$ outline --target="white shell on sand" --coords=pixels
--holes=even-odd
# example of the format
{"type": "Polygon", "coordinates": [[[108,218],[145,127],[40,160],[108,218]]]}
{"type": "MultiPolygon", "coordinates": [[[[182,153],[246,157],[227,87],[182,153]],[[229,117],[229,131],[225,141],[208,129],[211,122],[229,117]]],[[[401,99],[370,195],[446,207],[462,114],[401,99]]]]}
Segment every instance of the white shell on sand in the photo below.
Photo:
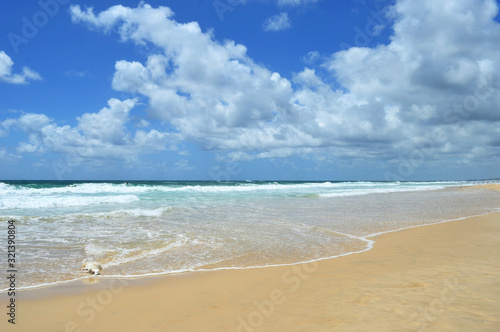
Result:
{"type": "Polygon", "coordinates": [[[99,263],[95,262],[87,262],[83,264],[82,270],[95,275],[100,275],[100,271],[102,270],[102,266],[99,263]]]}

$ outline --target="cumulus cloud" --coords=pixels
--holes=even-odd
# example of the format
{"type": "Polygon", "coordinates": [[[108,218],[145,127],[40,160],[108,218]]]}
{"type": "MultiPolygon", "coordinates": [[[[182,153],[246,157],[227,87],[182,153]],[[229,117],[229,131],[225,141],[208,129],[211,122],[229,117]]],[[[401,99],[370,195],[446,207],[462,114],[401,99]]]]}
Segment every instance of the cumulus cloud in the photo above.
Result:
{"type": "Polygon", "coordinates": [[[263,30],[266,31],[280,31],[285,30],[291,27],[291,25],[289,21],[288,14],[284,12],[270,17],[263,22],[263,30]]]}
{"type": "Polygon", "coordinates": [[[398,1],[393,8],[396,18],[391,43],[373,48],[355,47],[333,54],[326,65],[353,97],[370,105],[370,113],[362,117],[386,129],[395,124],[406,130],[404,137],[421,137],[436,129],[447,132],[449,141],[455,141],[456,146],[463,150],[471,150],[473,143],[472,126],[478,125],[474,121],[488,121],[494,128],[500,117],[494,106],[498,101],[500,48],[495,41],[500,37],[500,26],[494,19],[498,11],[496,3],[488,0],[484,1],[461,0],[445,6],[431,1],[415,3],[411,1],[398,1]],[[461,137],[456,134],[458,126],[467,134],[461,137]],[[376,122],[385,118],[385,123],[376,122]]]}
{"type": "Polygon", "coordinates": [[[173,133],[161,132],[154,129],[148,132],[139,129],[134,133],[127,129],[126,125],[129,121],[129,114],[137,102],[134,98],[122,101],[115,99],[108,100],[108,106],[95,113],[86,113],[77,118],[78,123],[75,127],[67,126],[60,126],[44,114],[35,114],[31,113],[25,114],[16,119],[8,119],[0,123],[2,127],[8,130],[15,128],[20,129],[28,135],[28,142],[20,142],[17,148],[17,153],[37,153],[54,152],[82,158],[105,159],[128,159],[141,154],[167,150],[175,150],[179,135],[173,133]]]}
{"type": "Polygon", "coordinates": [[[32,70],[27,67],[23,67],[21,73],[13,73],[12,70],[14,63],[10,57],[3,51],[0,51],[0,81],[1,81],[13,84],[25,84],[29,82],[29,81],[40,80],[42,79],[40,75],[36,72],[32,70]]]}
{"type": "MultiPolygon", "coordinates": [[[[390,43],[372,48],[354,47],[328,55],[311,54],[315,58],[301,72],[294,74],[291,81],[255,62],[248,56],[245,46],[231,41],[219,42],[211,32],[203,32],[197,22],[177,23],[170,8],[141,4],[136,8],[116,6],[97,14],[91,9],[71,6],[72,20],[98,30],[118,32],[121,39],[152,50],[146,62],[120,60],[116,62],[112,86],[115,90],[145,96],[149,101],[150,118],[168,122],[178,130],[183,139],[197,142],[205,149],[227,151],[232,159],[271,158],[318,151],[327,151],[344,158],[359,158],[390,162],[410,156],[419,147],[423,147],[427,158],[447,157],[451,160],[469,160],[498,154],[500,112],[495,111],[499,101],[500,24],[494,20],[499,10],[494,0],[460,0],[445,4],[431,0],[418,1],[398,0],[390,10],[393,23],[390,43]],[[337,89],[324,80],[325,74],[336,79],[337,89]]],[[[279,1],[283,5],[298,5],[305,1],[279,1]]],[[[151,132],[150,140],[161,138],[151,132]]],[[[114,133],[119,136],[121,128],[115,128],[114,133]]],[[[94,133],[98,139],[106,138],[94,133]]]]}
{"type": "Polygon", "coordinates": [[[256,63],[246,55],[246,48],[242,45],[229,41],[221,43],[213,39],[212,34],[202,32],[198,24],[194,22],[182,24],[170,19],[172,12],[166,7],[153,8],[148,5],[142,5],[134,9],[116,6],[96,16],[91,9],[82,10],[77,6],[70,7],[74,21],[84,22],[93,27],[108,30],[114,26],[124,40],[130,40],[139,45],[151,43],[162,49],[163,53],[150,55],[146,63],[121,60],[116,62],[113,83],[113,88],[119,91],[138,93],[149,98],[151,116],[156,119],[170,121],[186,138],[202,141],[207,149],[218,149],[220,143],[226,144],[228,129],[236,136],[259,130],[261,124],[272,120],[287,106],[293,91],[290,82],[279,75],[256,63]]]}

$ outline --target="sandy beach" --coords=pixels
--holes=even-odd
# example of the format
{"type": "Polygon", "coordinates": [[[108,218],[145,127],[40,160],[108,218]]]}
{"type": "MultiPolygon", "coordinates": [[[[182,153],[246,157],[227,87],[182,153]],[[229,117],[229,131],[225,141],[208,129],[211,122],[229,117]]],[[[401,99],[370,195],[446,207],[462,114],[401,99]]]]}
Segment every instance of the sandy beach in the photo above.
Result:
{"type": "MultiPolygon", "coordinates": [[[[190,273],[132,280],[99,278],[97,283],[73,282],[61,285],[16,293],[16,325],[9,324],[4,312],[0,325],[1,331],[236,331],[241,332],[264,331],[500,331],[500,212],[461,220],[387,233],[372,238],[375,242],[373,249],[362,253],[301,265],[241,270],[227,270],[190,273]]],[[[2,309],[6,312],[7,296],[5,292],[1,296],[2,309]]]]}
{"type": "Polygon", "coordinates": [[[342,0],[280,0],[84,1],[1,1],[0,13],[0,129],[0,332],[484,332],[500,332],[500,0],[342,0]]]}
{"type": "Polygon", "coordinates": [[[342,0],[280,0],[84,1],[1,1],[0,13],[0,123],[0,332],[465,332],[500,331],[500,0],[342,0]]]}

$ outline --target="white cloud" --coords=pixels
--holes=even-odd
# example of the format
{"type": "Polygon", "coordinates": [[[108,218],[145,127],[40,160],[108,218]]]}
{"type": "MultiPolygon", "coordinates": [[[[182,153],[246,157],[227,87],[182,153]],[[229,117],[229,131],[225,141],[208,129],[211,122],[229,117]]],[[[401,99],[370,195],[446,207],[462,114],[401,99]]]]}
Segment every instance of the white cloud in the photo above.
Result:
{"type": "Polygon", "coordinates": [[[141,130],[137,131],[133,141],[135,146],[146,149],[146,151],[159,151],[168,149],[172,150],[176,149],[175,144],[177,142],[176,135],[164,132],[160,132],[154,129],[148,132],[146,132],[141,130]]]}
{"type": "Polygon", "coordinates": [[[291,25],[289,21],[288,14],[285,12],[272,16],[265,20],[263,24],[263,30],[266,31],[282,31],[287,29],[291,27],[291,25]]]}
{"type": "MultiPolygon", "coordinates": [[[[35,114],[29,113],[23,115],[16,120],[15,123],[19,128],[26,132],[31,133],[36,132],[40,130],[49,124],[52,120],[44,114],[35,114]]],[[[7,120],[9,123],[11,122],[7,120]]]]}
{"type": "Polygon", "coordinates": [[[22,157],[20,156],[8,153],[6,149],[2,147],[0,147],[0,163],[4,163],[2,164],[9,163],[15,163],[22,159],[22,157]]]}
{"type": "Polygon", "coordinates": [[[144,119],[140,119],[135,125],[138,127],[143,128],[149,127],[151,125],[148,121],[144,119]]]}
{"type": "Polygon", "coordinates": [[[25,114],[16,119],[8,119],[1,123],[4,128],[15,127],[27,133],[29,142],[20,142],[17,148],[18,153],[33,153],[56,152],[83,159],[87,158],[100,159],[129,159],[141,154],[149,153],[166,150],[176,150],[176,145],[179,140],[178,134],[158,131],[154,129],[148,132],[141,130],[132,133],[126,126],[130,119],[129,114],[137,102],[134,98],[123,101],[115,99],[110,99],[107,106],[96,113],[86,113],[77,119],[78,123],[76,127],[64,126],[59,126],[43,114],[25,114]]]}
{"type": "Polygon", "coordinates": [[[95,15],[89,10],[83,11],[77,6],[73,6],[71,10],[75,21],[85,22],[95,28],[100,27],[108,31],[114,23],[123,40],[130,40],[139,45],[152,43],[163,50],[163,54],[151,54],[145,64],[121,60],[116,62],[113,86],[116,90],[142,94],[148,97],[150,102],[150,116],[160,120],[167,120],[174,124],[184,137],[204,142],[208,148],[217,148],[218,142],[224,142],[227,136],[226,130],[234,131],[235,136],[240,136],[239,131],[257,130],[262,122],[270,121],[279,110],[288,106],[288,101],[293,92],[289,81],[261,66],[254,63],[246,54],[246,48],[231,41],[220,43],[214,40],[210,33],[203,33],[196,22],[181,24],[169,19],[172,14],[168,8],[152,8],[147,5],[142,5],[135,9],[118,9],[114,7],[108,11],[95,15]]]}
{"type": "Polygon", "coordinates": [[[181,159],[175,163],[175,168],[176,170],[185,171],[191,171],[195,169],[195,167],[191,165],[190,165],[188,161],[184,159],[181,159]]]}
{"type": "MultiPolygon", "coordinates": [[[[393,32],[389,44],[371,48],[355,47],[326,56],[311,52],[309,67],[294,75],[292,82],[256,63],[247,54],[245,46],[230,41],[218,42],[211,32],[203,32],[196,22],[181,24],[172,19],[173,12],[165,7],[156,8],[143,4],[136,8],[116,6],[98,14],[89,9],[83,10],[78,6],[71,6],[72,20],[105,31],[117,31],[123,41],[131,41],[139,47],[149,45],[154,51],[145,62],[118,60],[115,65],[113,89],[143,95],[149,99],[149,114],[151,118],[168,122],[178,130],[183,139],[197,142],[205,149],[226,151],[235,159],[286,157],[295,154],[327,151],[348,159],[363,158],[390,162],[408,156],[431,137],[434,152],[426,158],[472,159],[499,152],[497,131],[500,114],[496,110],[499,103],[500,25],[494,19],[498,11],[497,4],[491,0],[458,0],[446,5],[432,0],[418,1],[398,0],[392,8],[393,32]],[[322,78],[327,76],[334,77],[341,88],[335,89],[322,78]],[[318,67],[312,67],[317,61],[323,61],[318,67]],[[490,149],[478,149],[485,145],[490,149]]],[[[304,5],[305,1],[279,1],[281,5],[304,5]]],[[[149,139],[162,141],[162,137],[151,132],[149,139]]]]}
{"type": "Polygon", "coordinates": [[[127,122],[130,110],[134,107],[137,101],[133,100],[120,101],[116,99],[111,99],[108,103],[110,108],[103,108],[97,113],[87,113],[78,118],[78,130],[82,132],[84,136],[87,140],[95,140],[101,142],[111,143],[115,145],[123,145],[127,141],[125,123],[127,122]]]}
{"type": "Polygon", "coordinates": [[[12,60],[4,51],[0,51],[0,80],[8,83],[17,84],[25,84],[29,82],[27,81],[34,80],[42,80],[41,76],[36,72],[32,70],[27,67],[23,67],[22,72],[20,73],[12,73],[12,68],[14,64],[12,60]]]}

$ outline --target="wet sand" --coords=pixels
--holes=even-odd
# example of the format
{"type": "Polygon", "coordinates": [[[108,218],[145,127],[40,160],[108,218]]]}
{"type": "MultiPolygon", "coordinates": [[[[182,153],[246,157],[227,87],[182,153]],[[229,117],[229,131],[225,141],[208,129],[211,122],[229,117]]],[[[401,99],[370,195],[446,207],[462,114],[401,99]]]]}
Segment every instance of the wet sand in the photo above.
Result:
{"type": "Polygon", "coordinates": [[[7,295],[2,293],[0,299],[3,313],[0,323],[0,331],[292,331],[500,331],[500,212],[477,217],[383,234],[372,238],[376,241],[372,250],[362,253],[301,265],[242,270],[199,272],[134,280],[119,280],[99,278],[97,284],[79,282],[16,293],[16,326],[7,322],[7,295]]]}

